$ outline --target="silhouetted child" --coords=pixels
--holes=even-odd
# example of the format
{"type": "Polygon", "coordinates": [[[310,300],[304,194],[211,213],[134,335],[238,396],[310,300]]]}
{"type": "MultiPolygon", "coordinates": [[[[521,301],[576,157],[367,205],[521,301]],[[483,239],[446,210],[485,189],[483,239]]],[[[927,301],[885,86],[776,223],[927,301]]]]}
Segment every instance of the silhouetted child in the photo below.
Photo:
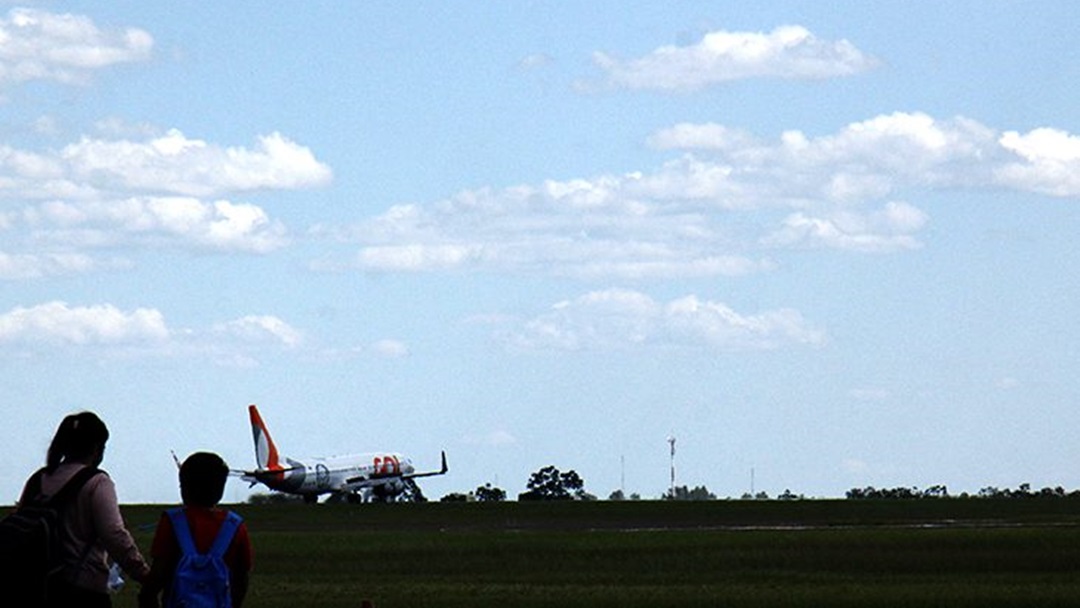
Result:
{"type": "Polygon", "coordinates": [[[222,497],[229,469],[219,455],[199,451],[189,456],[180,467],[179,474],[183,506],[167,510],[159,521],[151,547],[152,568],[139,594],[139,608],[159,607],[159,596],[165,607],[173,605],[195,586],[188,582],[188,573],[196,571],[187,569],[184,548],[187,537],[193,540],[193,549],[205,556],[215,544],[220,545],[221,561],[229,569],[226,577],[228,586],[219,602],[222,607],[240,608],[246,595],[252,563],[252,548],[246,526],[236,513],[216,507],[222,497]]]}

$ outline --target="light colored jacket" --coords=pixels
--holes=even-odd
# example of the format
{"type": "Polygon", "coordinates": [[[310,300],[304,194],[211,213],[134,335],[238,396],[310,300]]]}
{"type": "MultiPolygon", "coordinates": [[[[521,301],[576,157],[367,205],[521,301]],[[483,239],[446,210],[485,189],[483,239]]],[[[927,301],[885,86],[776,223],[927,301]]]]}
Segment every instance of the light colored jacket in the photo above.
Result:
{"type": "MultiPolygon", "coordinates": [[[[103,472],[90,478],[67,509],[64,521],[64,567],[62,575],[67,581],[79,587],[98,592],[106,592],[108,588],[109,558],[116,562],[133,579],[141,581],[150,569],[124,523],[119,509],[115,486],[110,477],[103,472]]],[[[42,475],[41,492],[51,497],[85,465],[76,463],[60,464],[52,473],[47,472],[42,475]]]]}

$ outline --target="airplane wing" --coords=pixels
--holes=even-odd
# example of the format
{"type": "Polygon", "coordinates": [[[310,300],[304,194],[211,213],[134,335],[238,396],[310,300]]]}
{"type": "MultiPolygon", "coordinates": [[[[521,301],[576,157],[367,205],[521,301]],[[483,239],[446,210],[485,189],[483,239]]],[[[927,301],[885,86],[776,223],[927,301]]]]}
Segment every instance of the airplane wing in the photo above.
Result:
{"type": "Polygon", "coordinates": [[[303,466],[295,466],[290,467],[271,469],[243,470],[233,469],[229,471],[230,475],[239,476],[262,477],[267,477],[279,474],[303,469],[303,466]]]}
{"type": "Polygon", "coordinates": [[[423,472],[402,476],[402,479],[412,479],[431,476],[441,475],[448,472],[448,466],[445,451],[441,451],[441,466],[440,470],[436,471],[423,472]]]}
{"type": "Polygon", "coordinates": [[[375,476],[371,477],[363,476],[352,477],[345,480],[346,486],[356,486],[371,485],[364,482],[381,483],[381,480],[390,479],[394,479],[409,480],[422,477],[441,475],[447,473],[448,469],[445,451],[441,452],[441,468],[436,471],[432,471],[416,473],[405,475],[375,476]]]}

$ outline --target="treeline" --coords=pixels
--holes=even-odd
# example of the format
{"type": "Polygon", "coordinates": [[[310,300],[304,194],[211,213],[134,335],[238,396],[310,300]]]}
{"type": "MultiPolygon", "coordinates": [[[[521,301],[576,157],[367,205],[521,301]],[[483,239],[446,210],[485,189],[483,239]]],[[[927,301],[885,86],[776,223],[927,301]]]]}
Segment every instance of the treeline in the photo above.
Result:
{"type": "Polygon", "coordinates": [[[864,499],[899,499],[903,500],[916,499],[967,498],[975,497],[980,498],[1010,498],[1022,499],[1037,498],[1048,499],[1071,498],[1080,498],[1080,490],[1067,491],[1060,486],[1052,488],[1046,487],[1039,490],[1032,490],[1030,483],[1019,484],[1016,489],[1000,489],[996,487],[986,487],[980,490],[974,495],[964,492],[956,496],[950,495],[945,485],[935,485],[921,490],[917,487],[877,488],[872,487],[860,488],[853,488],[846,493],[846,498],[855,500],[864,499]]]}
{"type": "MultiPolygon", "coordinates": [[[[985,487],[973,495],[966,492],[953,496],[944,485],[935,485],[922,489],[915,487],[876,488],[872,486],[847,490],[845,497],[850,500],[903,500],[969,498],[1047,499],[1080,498],[1080,490],[1066,491],[1062,486],[1033,490],[1030,483],[1022,483],[1016,489],[985,487]]],[[[551,464],[533,473],[526,484],[526,490],[517,496],[518,501],[596,501],[598,497],[586,491],[584,479],[574,470],[562,471],[551,464]]],[[[441,497],[440,502],[502,502],[510,498],[505,490],[488,483],[468,493],[454,492],[441,497]]],[[[685,485],[673,487],[656,498],[665,501],[707,501],[718,500],[717,496],[703,485],[691,488],[685,485]]],[[[741,500],[763,500],[794,501],[807,500],[806,496],[787,489],[773,498],[764,492],[746,493],[741,496],[741,500]]],[[[380,500],[390,502],[423,502],[427,500],[413,483],[410,490],[380,500]]],[[[266,495],[252,495],[248,501],[254,504],[298,501],[302,498],[280,493],[266,495]]],[[[615,490],[608,496],[609,501],[643,500],[639,494],[625,495],[622,490],[615,490]]],[[[350,500],[352,496],[332,495],[327,502],[350,500]]]]}

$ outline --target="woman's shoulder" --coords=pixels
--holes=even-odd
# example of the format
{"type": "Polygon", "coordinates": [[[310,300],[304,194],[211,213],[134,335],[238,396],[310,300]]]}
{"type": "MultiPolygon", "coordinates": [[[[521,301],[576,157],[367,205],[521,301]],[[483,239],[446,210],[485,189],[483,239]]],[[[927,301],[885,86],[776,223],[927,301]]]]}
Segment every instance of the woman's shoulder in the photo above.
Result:
{"type": "Polygon", "coordinates": [[[61,486],[81,475],[85,476],[85,480],[79,494],[95,496],[105,493],[115,495],[116,488],[112,480],[106,471],[86,465],[73,464],[71,465],[61,465],[57,469],[57,475],[62,477],[61,486]],[[71,467],[66,471],[62,471],[66,467],[71,467]]]}

